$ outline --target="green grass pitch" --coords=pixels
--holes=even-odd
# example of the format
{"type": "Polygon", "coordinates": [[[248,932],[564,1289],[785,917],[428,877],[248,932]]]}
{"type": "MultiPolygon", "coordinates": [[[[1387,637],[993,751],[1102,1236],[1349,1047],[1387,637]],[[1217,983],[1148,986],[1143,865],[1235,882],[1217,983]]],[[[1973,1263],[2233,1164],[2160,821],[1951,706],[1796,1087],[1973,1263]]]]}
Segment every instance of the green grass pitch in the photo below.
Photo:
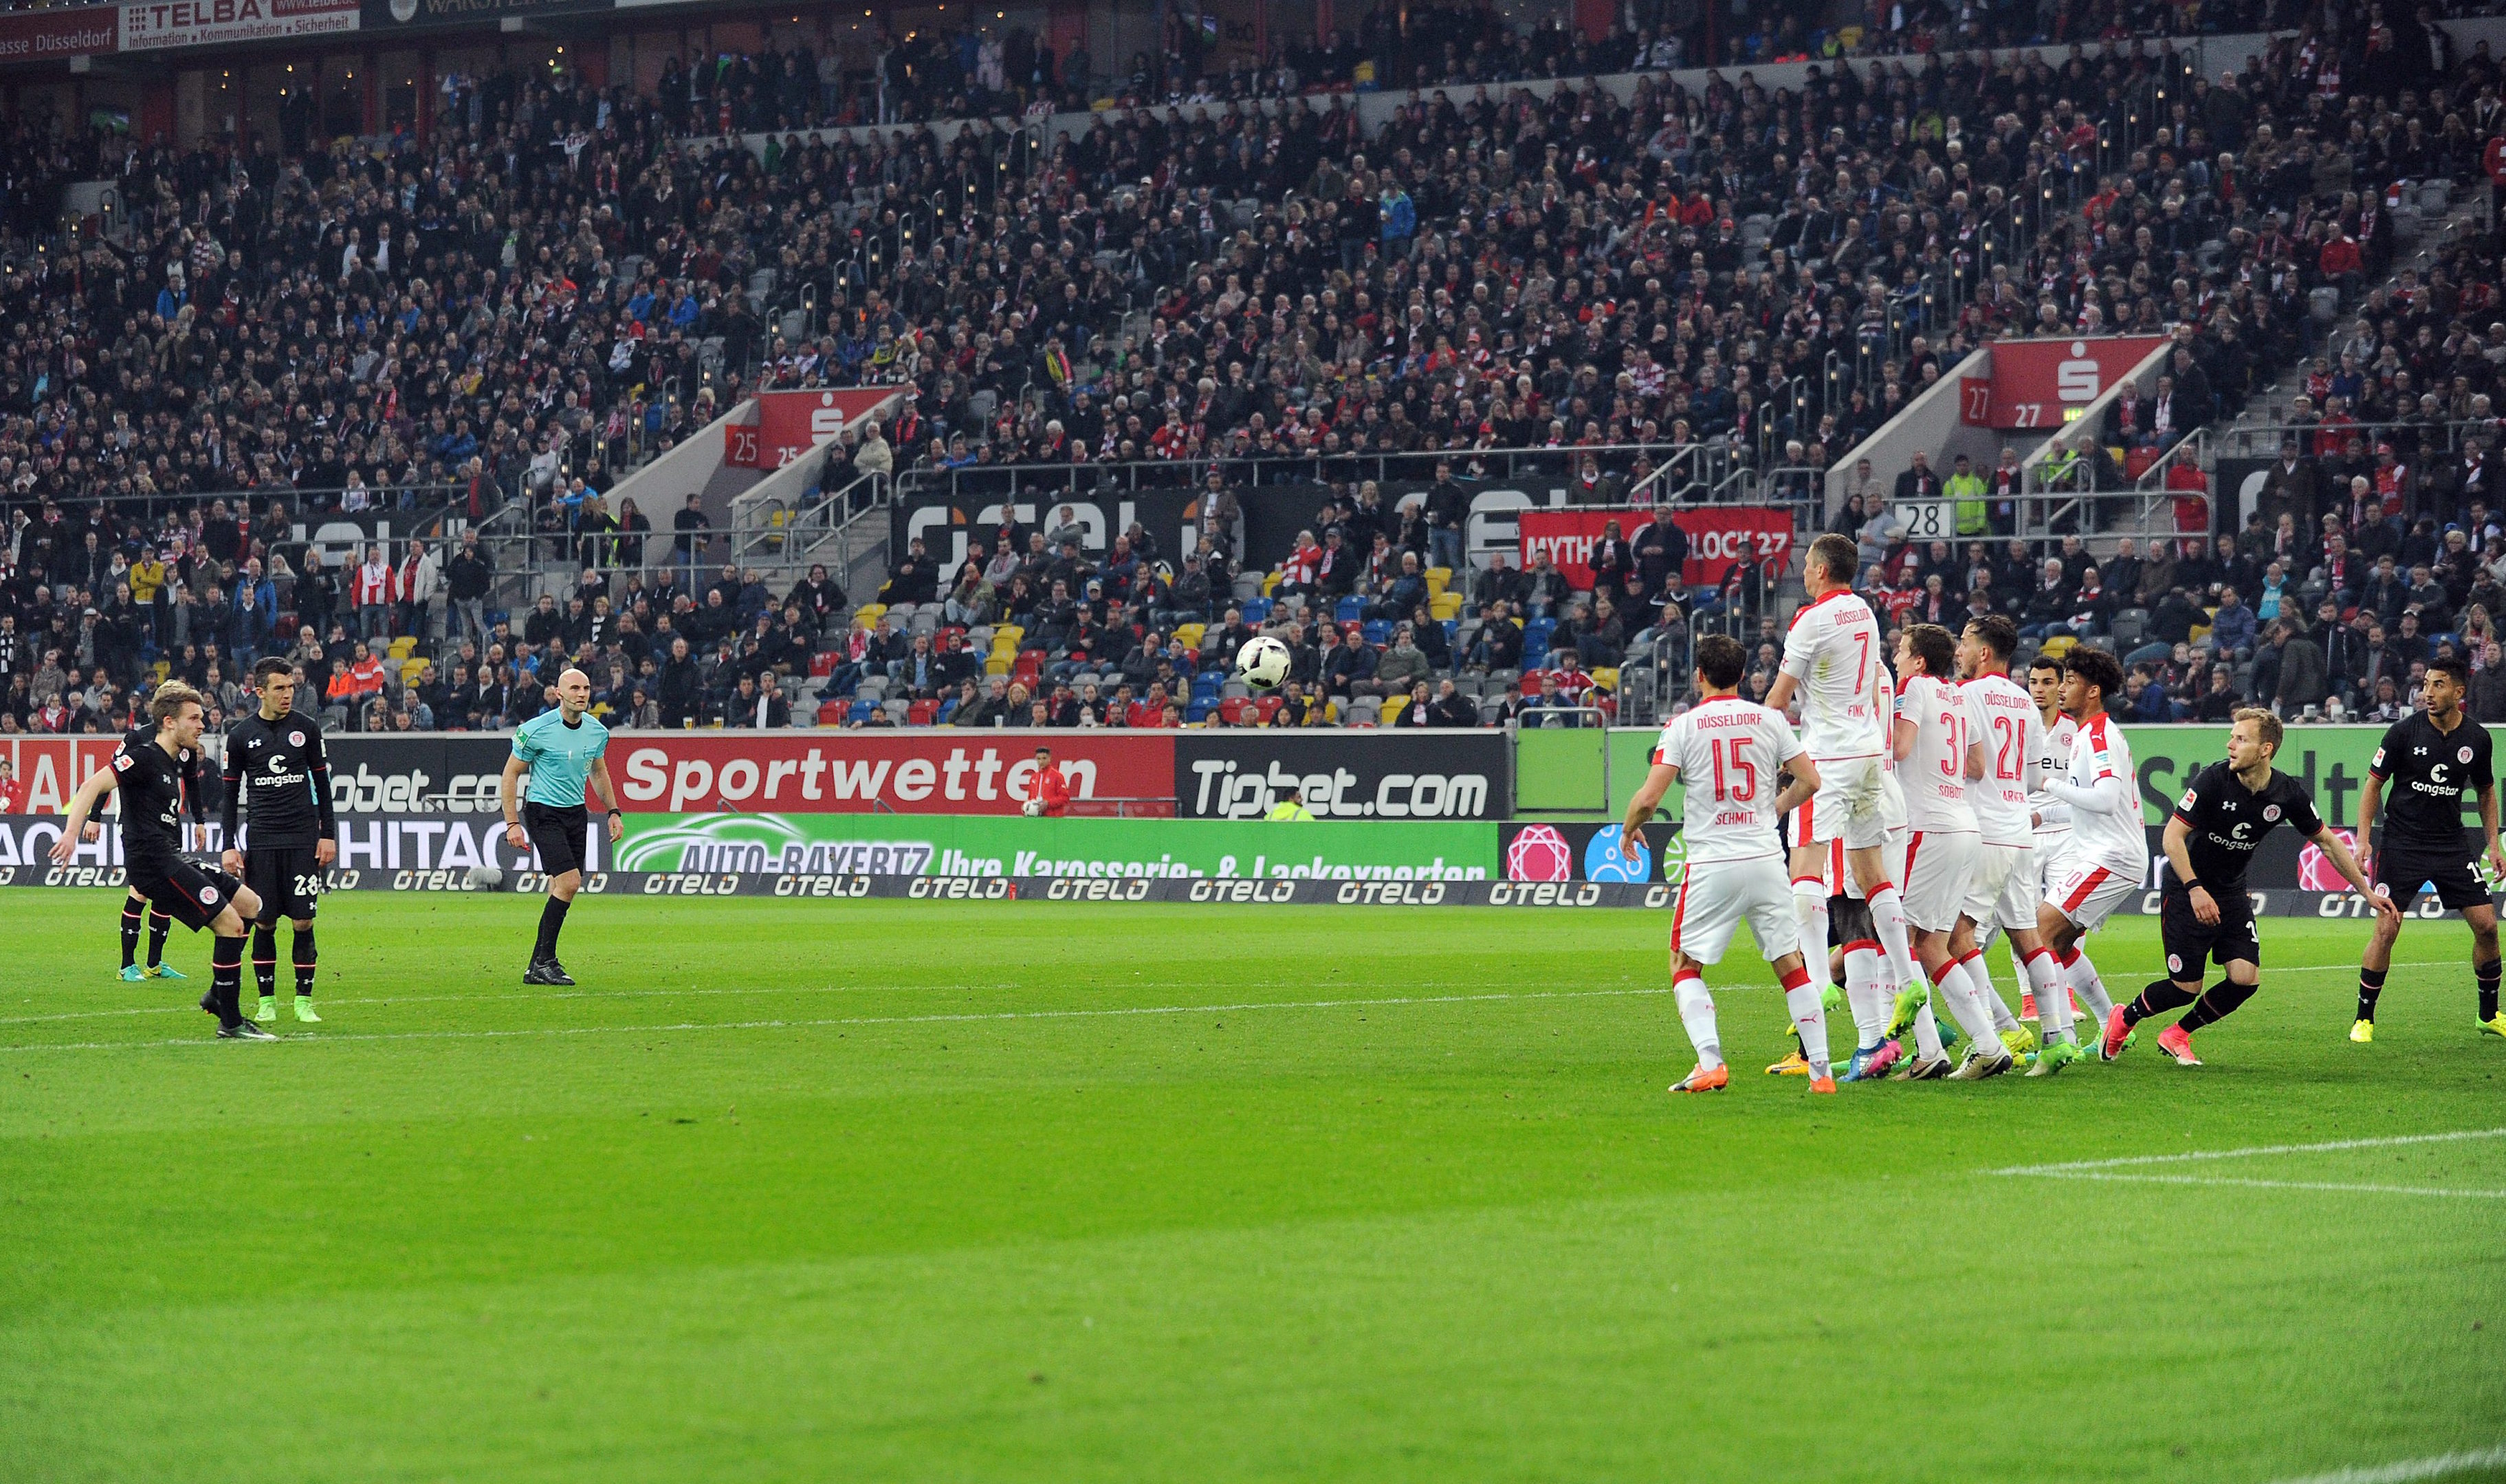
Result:
{"type": "MultiPolygon", "coordinates": [[[[2049,1081],[1849,1087],[1826,1100],[1756,1070],[1780,1052],[1781,1006],[1763,962],[1736,950],[1716,983],[1735,1086],[1705,1100],[1665,1095],[1691,1059],[1665,983],[1663,914],[585,900],[566,930],[571,993],[519,983],[538,903],[514,898],[336,896],[322,913],[324,1026],[279,1025],[285,1045],[216,1043],[197,1009],[207,940],[176,933],[185,984],[117,983],[114,895],[14,890],[0,1026],[0,1479],[37,1481],[1404,1480],[2278,1480],[2506,1444],[2506,1137],[2107,1166],[2094,1179],[1990,1173],[2016,1166],[2506,1129],[2506,1041],[2478,1037],[2460,923],[2412,923],[2373,1047],[2346,1042],[2360,924],[2267,921],[2265,993],[2198,1042],[2210,1066],[2179,1070],[2151,1045],[2049,1081]]],[[[2155,923],[2132,919],[2092,940],[2111,987],[2129,995],[2153,973],[2155,923]]]]}

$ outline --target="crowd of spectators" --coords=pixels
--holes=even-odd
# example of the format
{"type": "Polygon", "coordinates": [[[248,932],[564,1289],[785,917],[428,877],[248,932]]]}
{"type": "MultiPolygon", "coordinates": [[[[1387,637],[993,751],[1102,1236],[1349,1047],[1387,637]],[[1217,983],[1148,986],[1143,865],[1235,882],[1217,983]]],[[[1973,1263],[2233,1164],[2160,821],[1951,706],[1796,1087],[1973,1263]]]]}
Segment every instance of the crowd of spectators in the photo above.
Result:
{"type": "MultiPolygon", "coordinates": [[[[1518,672],[1562,631],[1584,674],[1706,606],[1634,564],[1594,595],[1515,592],[1440,519],[1361,515],[1363,457],[1449,453],[1461,478],[1498,450],[1556,448],[1598,503],[1644,480],[1637,444],[1767,443],[1814,472],[1990,334],[2177,325],[2218,408],[2306,343],[2309,292],[2376,272],[2384,182],[2468,171],[2498,106],[2486,52],[2434,76],[2429,40],[2352,19],[2343,32],[2309,28],[2238,74],[2189,80],[2184,58],[2132,40],[2048,63],[2012,56],[1835,66],[1796,91],[1719,78],[1699,91],[1648,75],[1625,101],[1592,86],[1418,98],[1369,138],[1342,99],[1108,114],[1024,175],[996,171],[982,140],[927,130],[746,148],[681,144],[671,97],[589,89],[561,71],[453,89],[425,142],[252,141],[196,147],[19,127],[34,181],[101,172],[122,185],[132,235],[55,250],[42,210],[13,211],[0,260],[0,489],[9,526],[10,715],[110,714],[154,671],[310,645],[321,672],[385,673],[382,721],[512,722],[553,654],[587,661],[611,709],[662,725],[714,719],[744,683],[794,701],[810,647],[851,648],[828,618],[649,544],[643,513],[607,506],[620,468],[689,434],[752,385],[898,384],[903,410],[829,456],[960,470],[1149,460],[1257,499],[1263,459],[1293,455],[1350,492],[1315,541],[1389,566],[1266,621],[1350,621],[1380,670],[1364,625],[1408,623],[1435,677],[1518,672]],[[595,561],[541,634],[454,620],[450,551],[434,550],[442,621],[404,613],[410,583],[376,602],[323,599],[353,584],[287,541],[287,522],[378,507],[488,514],[517,500],[555,548],[595,561]],[[1833,355],[1877,363],[1871,384],[1814,418],[1769,390],[1815,376],[1833,355]],[[1465,611],[1421,624],[1401,582],[1413,558],[1465,611]],[[1894,335],[1889,308],[1928,290],[1945,309],[1933,335],[1894,335]],[[171,576],[146,594],[120,574],[163,565],[171,576]],[[801,336],[777,322],[796,303],[816,306],[801,336]],[[2116,154],[2130,119],[2147,143],[2116,154]]],[[[1156,582],[1188,589],[1198,554],[1218,631],[1249,556],[1227,532],[1156,582]]],[[[2493,293],[2479,275],[2438,273],[2370,306],[2493,293]]],[[[1092,616],[1129,630],[1123,658],[1163,626],[1156,593],[1092,616]]],[[[2351,415],[2343,374],[2327,369],[2326,420],[2351,415]]],[[[349,688],[348,725],[374,724],[376,693],[349,688]]],[[[359,568],[424,564],[405,543],[359,568]]]]}

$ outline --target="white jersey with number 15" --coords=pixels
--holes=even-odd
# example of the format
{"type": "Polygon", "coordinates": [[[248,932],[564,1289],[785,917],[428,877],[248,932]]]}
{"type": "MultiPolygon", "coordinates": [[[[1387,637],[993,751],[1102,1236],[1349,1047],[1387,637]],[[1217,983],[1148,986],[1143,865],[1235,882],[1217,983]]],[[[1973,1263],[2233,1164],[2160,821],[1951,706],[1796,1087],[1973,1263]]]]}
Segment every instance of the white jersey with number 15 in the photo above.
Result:
{"type": "Polygon", "coordinates": [[[1887,662],[1877,618],[1864,601],[1849,591],[1839,588],[1798,610],[1784,644],[1781,671],[1794,679],[1799,689],[1804,744],[1812,760],[1831,760],[1875,756],[1885,752],[1890,715],[1879,702],[1878,680],[1887,662]]]}
{"type": "Polygon", "coordinates": [[[1673,719],[1662,732],[1653,756],[1654,763],[1677,766],[1684,789],[1683,837],[1688,862],[1731,861],[1778,856],[1781,852],[1773,804],[1781,787],[1781,765],[1803,756],[1805,750],[1779,713],[1736,696],[1715,696],[1673,719]]]}

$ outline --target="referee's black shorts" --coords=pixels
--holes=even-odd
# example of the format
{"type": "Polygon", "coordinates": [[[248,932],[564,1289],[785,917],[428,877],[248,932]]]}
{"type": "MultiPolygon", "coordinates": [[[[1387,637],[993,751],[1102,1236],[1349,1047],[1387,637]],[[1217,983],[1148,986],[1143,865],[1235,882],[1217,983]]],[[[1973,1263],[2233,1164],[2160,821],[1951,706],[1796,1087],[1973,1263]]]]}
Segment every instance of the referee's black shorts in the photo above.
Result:
{"type": "Polygon", "coordinates": [[[167,863],[130,862],[126,881],[154,906],[194,932],[203,931],[233,903],[243,883],[220,869],[204,867],[179,858],[167,863]]]}
{"type": "Polygon", "coordinates": [[[2221,968],[2238,960],[2260,965],[2259,937],[2248,894],[2241,888],[2211,893],[2220,916],[2216,924],[2202,924],[2194,911],[2189,891],[2169,878],[2162,897],[2162,943],[2169,977],[2181,981],[2199,980],[2213,958],[2221,968]]]}
{"type": "Polygon", "coordinates": [[[262,901],[261,923],[276,923],[281,917],[300,922],[314,918],[324,875],[313,845],[254,847],[245,851],[245,882],[262,901]]]}
{"type": "Polygon", "coordinates": [[[2474,859],[2467,844],[2452,851],[2442,851],[2406,842],[2375,852],[2373,883],[2406,909],[2423,884],[2432,887],[2444,907],[2452,912],[2491,902],[2490,893],[2474,869],[2474,859]]]}
{"type": "Polygon", "coordinates": [[[582,805],[567,807],[524,801],[521,811],[523,827],[539,857],[543,872],[552,877],[588,868],[589,809],[582,805]]]}

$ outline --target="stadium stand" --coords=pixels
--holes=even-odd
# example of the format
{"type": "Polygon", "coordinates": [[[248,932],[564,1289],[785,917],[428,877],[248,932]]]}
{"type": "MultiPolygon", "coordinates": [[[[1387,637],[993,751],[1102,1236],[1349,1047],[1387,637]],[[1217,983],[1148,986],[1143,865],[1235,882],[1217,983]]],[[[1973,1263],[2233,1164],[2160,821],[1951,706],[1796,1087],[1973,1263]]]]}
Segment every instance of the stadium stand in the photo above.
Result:
{"type": "MultiPolygon", "coordinates": [[[[0,626],[1,726],[109,729],[157,675],[181,673],[225,700],[252,656],[299,654],[340,727],[500,727],[536,714],[554,664],[583,662],[620,724],[1419,724],[1587,725],[1618,713],[1623,671],[1659,713],[1685,684],[1684,646],[1704,627],[1772,641],[1785,589],[1744,563],[1719,590],[1692,593],[1650,508],[1811,498],[1825,468],[1989,337],[2036,331],[2169,330],[2193,369],[2163,423],[2106,428],[2122,452],[2063,471],[2068,492],[2130,497],[2202,427],[2243,409],[2266,369],[2326,345],[2485,395],[2499,335],[2456,323],[2493,301],[2477,237],[2385,284],[2399,182],[2476,182],[2497,85],[2487,52],[2441,66],[2425,28],[2349,21],[2290,36],[2216,80],[2164,44],[1836,65],[1797,90],[1693,73],[1414,98],[1369,134],[1344,96],[1110,113],[1040,154],[1022,132],[853,129],[751,147],[686,129],[844,116],[812,58],[770,55],[642,96],[551,73],[458,80],[422,138],[166,143],[19,128],[39,181],[113,180],[130,233],[52,246],[40,207],[9,217],[10,395],[0,406],[10,572],[0,626]],[[897,386],[900,409],[829,446],[820,492],[860,471],[989,495],[1209,485],[1214,510],[1322,486],[1305,540],[1266,554],[1219,519],[1193,552],[1163,551],[1138,528],[1092,552],[1015,522],[984,532],[963,567],[908,548],[871,592],[848,572],[715,562],[713,533],[608,500],[624,474],[686,442],[755,388],[897,386]],[[1533,467],[1568,479],[1575,503],[1626,507],[1638,536],[1600,590],[1478,559],[1438,486],[1533,467]],[[1233,651],[1256,631],[1290,642],[1291,685],[1255,699],[1231,679],[1233,651]],[[2367,291],[2367,339],[2320,318],[2367,291]],[[1407,478],[1426,488],[1405,509],[1366,486],[1407,478]]],[[[1833,516],[1864,538],[1891,615],[1948,613],[1988,569],[2040,643],[2115,633],[2085,551],[2112,539],[2106,502],[2083,501],[2073,530],[1963,563],[1891,543],[1880,516],[1833,516]],[[2051,544],[2065,579],[2044,587],[2023,563],[2051,544]]],[[[1467,80],[1660,59],[1662,38],[1630,33],[1575,45],[1465,32],[1346,61],[1467,80]]],[[[993,104],[938,83],[923,113],[993,104]]],[[[2339,369],[2334,427],[2361,405],[2339,369]]],[[[1993,9],[1979,36],[2023,24],[1993,9]]]]}

